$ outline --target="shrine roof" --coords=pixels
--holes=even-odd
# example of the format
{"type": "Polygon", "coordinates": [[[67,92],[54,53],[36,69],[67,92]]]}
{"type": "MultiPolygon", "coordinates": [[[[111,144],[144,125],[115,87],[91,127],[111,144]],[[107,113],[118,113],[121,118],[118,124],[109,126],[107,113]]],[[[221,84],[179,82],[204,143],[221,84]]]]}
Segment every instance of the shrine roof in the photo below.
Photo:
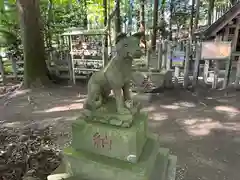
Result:
{"type": "Polygon", "coordinates": [[[208,37],[215,36],[217,32],[219,32],[221,30],[231,21],[237,16],[239,15],[240,11],[240,2],[238,2],[232,7],[224,14],[212,24],[208,27],[202,29],[198,29],[196,33],[195,31],[195,34],[200,34],[204,36],[204,37],[208,37]]]}

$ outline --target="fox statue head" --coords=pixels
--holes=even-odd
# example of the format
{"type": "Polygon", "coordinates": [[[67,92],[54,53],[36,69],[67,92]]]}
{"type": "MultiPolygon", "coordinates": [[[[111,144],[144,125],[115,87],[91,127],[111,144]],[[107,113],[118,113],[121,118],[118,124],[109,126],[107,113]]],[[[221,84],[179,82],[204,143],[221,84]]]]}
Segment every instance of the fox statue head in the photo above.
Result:
{"type": "Polygon", "coordinates": [[[123,33],[119,34],[116,39],[116,46],[115,44],[117,54],[119,54],[124,57],[127,56],[133,56],[138,53],[141,52],[140,41],[140,40],[143,35],[143,33],[141,32],[139,32],[129,36],[127,34],[123,33]]]}

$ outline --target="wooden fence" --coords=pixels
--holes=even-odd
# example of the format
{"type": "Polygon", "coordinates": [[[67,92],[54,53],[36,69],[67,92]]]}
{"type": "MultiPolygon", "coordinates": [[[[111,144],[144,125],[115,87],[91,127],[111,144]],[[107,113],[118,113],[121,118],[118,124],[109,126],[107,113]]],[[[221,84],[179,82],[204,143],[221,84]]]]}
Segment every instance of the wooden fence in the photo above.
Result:
{"type": "MultiPolygon", "coordinates": [[[[237,88],[239,84],[240,74],[240,63],[235,63],[235,61],[232,61],[232,67],[228,59],[220,61],[212,60],[201,59],[201,43],[197,43],[195,50],[191,55],[191,46],[188,41],[181,43],[173,43],[165,40],[158,43],[156,53],[148,52],[145,59],[147,64],[143,71],[145,71],[153,74],[157,72],[160,72],[165,70],[171,72],[171,80],[175,87],[182,86],[185,88],[190,87],[188,86],[196,87],[201,77],[205,83],[212,83],[212,88],[217,88],[218,80],[222,73],[224,78],[222,88],[226,88],[229,84],[229,75],[233,68],[236,72],[232,71],[232,76],[235,72],[235,77],[232,78],[235,83],[235,87],[237,88]],[[180,62],[180,65],[174,65],[173,59],[173,54],[176,49],[184,53],[184,61],[180,62]],[[209,74],[214,77],[212,78],[212,82],[208,82],[209,74]],[[213,66],[211,66],[211,61],[213,62],[213,66]]],[[[63,51],[54,51],[48,53],[48,58],[47,63],[50,71],[54,73],[61,78],[68,79],[72,80],[72,70],[71,57],[68,49],[63,51]]],[[[4,82],[8,78],[12,78],[16,79],[23,78],[23,65],[24,63],[22,58],[14,58],[10,56],[7,61],[0,58],[0,65],[1,81],[4,82]],[[6,68],[11,68],[11,74],[6,72],[6,68]]],[[[231,59],[236,56],[240,55],[235,53],[231,55],[231,59]]],[[[133,67],[133,69],[139,69],[139,67],[133,67]]]]}

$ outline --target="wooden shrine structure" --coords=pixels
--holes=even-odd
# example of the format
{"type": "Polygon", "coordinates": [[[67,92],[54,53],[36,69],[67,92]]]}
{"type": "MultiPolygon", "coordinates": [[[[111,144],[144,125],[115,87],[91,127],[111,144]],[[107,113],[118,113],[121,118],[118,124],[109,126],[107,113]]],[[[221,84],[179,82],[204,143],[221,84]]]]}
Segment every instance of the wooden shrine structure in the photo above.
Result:
{"type": "MultiPolygon", "coordinates": [[[[209,27],[196,31],[195,34],[200,39],[204,41],[209,40],[218,41],[216,42],[223,41],[230,41],[231,43],[231,57],[228,63],[228,67],[231,71],[231,76],[235,76],[234,83],[234,84],[236,88],[239,86],[240,74],[240,32],[239,34],[240,28],[240,2],[238,2],[233,6],[224,14],[211,25],[209,27]]],[[[217,75],[222,72],[221,71],[223,65],[218,61],[214,61],[213,65],[214,67],[214,72],[215,76],[219,76],[217,75]]],[[[205,61],[204,74],[205,78],[206,77],[210,67],[211,67],[211,61],[205,61]]]]}

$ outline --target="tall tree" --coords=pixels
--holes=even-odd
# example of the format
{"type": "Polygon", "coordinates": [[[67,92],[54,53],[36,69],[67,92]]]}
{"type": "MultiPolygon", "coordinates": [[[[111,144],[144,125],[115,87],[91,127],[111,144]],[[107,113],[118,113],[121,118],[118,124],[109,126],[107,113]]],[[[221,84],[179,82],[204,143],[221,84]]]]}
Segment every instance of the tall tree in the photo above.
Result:
{"type": "MultiPolygon", "coordinates": [[[[108,58],[108,35],[106,32],[104,39],[104,47],[105,45],[104,50],[104,62],[105,60],[104,64],[106,64],[108,59],[107,56],[108,58]]],[[[108,23],[107,20],[107,16],[108,16],[107,12],[108,8],[107,4],[107,0],[103,0],[103,6],[104,10],[103,11],[104,21],[104,25],[106,28],[108,23]]],[[[110,31],[109,32],[110,34],[110,31]]]]}
{"type": "Polygon", "coordinates": [[[198,27],[199,20],[200,10],[200,0],[196,0],[196,8],[195,19],[194,26],[194,30],[195,32],[198,27]]]}
{"type": "Polygon", "coordinates": [[[191,11],[191,15],[189,28],[190,34],[189,32],[190,43],[192,43],[193,33],[194,33],[193,26],[194,17],[195,7],[195,0],[192,0],[191,11]]]}
{"type": "Polygon", "coordinates": [[[52,28],[53,16],[53,0],[49,0],[48,5],[48,14],[46,26],[47,26],[47,31],[45,37],[46,35],[46,41],[47,47],[51,49],[52,47],[52,35],[50,29],[52,28]]]}
{"type": "Polygon", "coordinates": [[[120,8],[120,0],[115,0],[116,15],[115,20],[115,29],[116,35],[121,32],[121,23],[120,8]]]}
{"type": "Polygon", "coordinates": [[[145,49],[145,53],[146,51],[146,46],[145,31],[145,7],[144,3],[145,5],[145,0],[141,0],[140,3],[140,32],[143,32],[144,35],[141,39],[142,44],[143,42],[145,49]]]}
{"type": "Polygon", "coordinates": [[[172,41],[172,32],[173,20],[173,16],[174,4],[174,0],[171,0],[170,3],[170,16],[169,31],[169,40],[172,41]]]}
{"type": "Polygon", "coordinates": [[[17,6],[20,19],[20,26],[22,35],[22,39],[24,50],[24,85],[27,89],[32,86],[45,85],[50,82],[47,76],[47,68],[45,60],[45,55],[43,35],[43,27],[40,16],[39,0],[17,0],[17,6]]]}
{"type": "Polygon", "coordinates": [[[207,17],[208,22],[207,20],[209,27],[211,25],[212,21],[213,12],[215,3],[215,0],[209,0],[208,11],[208,19],[207,17]]]}
{"type": "Polygon", "coordinates": [[[158,14],[159,0],[154,0],[154,4],[153,13],[154,11],[153,18],[153,32],[152,36],[151,45],[152,50],[156,50],[156,46],[157,26],[158,18],[158,14]]]}

